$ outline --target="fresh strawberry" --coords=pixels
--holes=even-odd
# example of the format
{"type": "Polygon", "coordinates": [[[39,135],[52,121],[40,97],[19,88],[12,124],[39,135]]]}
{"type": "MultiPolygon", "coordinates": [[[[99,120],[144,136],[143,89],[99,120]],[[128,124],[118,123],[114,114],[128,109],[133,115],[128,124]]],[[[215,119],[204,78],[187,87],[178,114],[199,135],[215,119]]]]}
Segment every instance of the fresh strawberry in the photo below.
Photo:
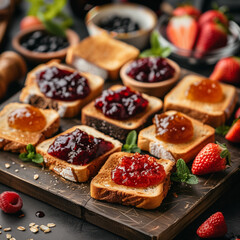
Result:
{"type": "Polygon", "coordinates": [[[222,47],[226,46],[227,42],[227,30],[222,24],[213,22],[210,22],[205,24],[201,27],[198,39],[196,45],[196,57],[201,57],[209,51],[222,47]]]}
{"type": "Polygon", "coordinates": [[[185,4],[183,5],[182,5],[174,9],[172,14],[175,16],[178,16],[189,15],[197,19],[198,19],[201,14],[201,13],[198,9],[191,5],[185,4]]]}
{"type": "Polygon", "coordinates": [[[229,21],[227,17],[224,13],[219,10],[210,10],[208,11],[207,11],[200,16],[199,21],[199,26],[203,26],[205,24],[210,22],[213,23],[217,21],[222,23],[225,27],[228,27],[229,21]]]}
{"type": "Polygon", "coordinates": [[[237,143],[240,143],[240,119],[238,119],[232,126],[226,135],[225,138],[229,141],[237,143]]]}
{"type": "Polygon", "coordinates": [[[209,78],[213,80],[222,81],[227,83],[236,84],[240,84],[240,58],[238,57],[228,57],[220,60],[216,65],[212,73],[209,78]]]}
{"type": "Polygon", "coordinates": [[[240,118],[240,106],[235,113],[235,119],[240,118]]]}
{"type": "Polygon", "coordinates": [[[225,169],[227,164],[229,165],[230,161],[230,154],[225,145],[224,144],[216,143],[218,144],[213,143],[209,143],[200,151],[194,160],[192,166],[192,173],[196,175],[202,175],[214,172],[221,171],[225,169]]]}
{"type": "Polygon", "coordinates": [[[227,227],[223,214],[220,212],[216,212],[216,213],[210,216],[197,230],[197,235],[202,238],[212,238],[223,237],[227,232],[227,227]]]}
{"type": "Polygon", "coordinates": [[[198,26],[197,22],[193,17],[186,15],[182,16],[175,16],[171,18],[167,26],[166,32],[169,39],[174,45],[178,47],[183,49],[190,50],[192,49],[195,43],[198,32],[198,26]]]}
{"type": "Polygon", "coordinates": [[[9,213],[15,213],[21,210],[23,203],[21,198],[16,192],[4,191],[0,196],[0,207],[4,212],[9,213]]]}

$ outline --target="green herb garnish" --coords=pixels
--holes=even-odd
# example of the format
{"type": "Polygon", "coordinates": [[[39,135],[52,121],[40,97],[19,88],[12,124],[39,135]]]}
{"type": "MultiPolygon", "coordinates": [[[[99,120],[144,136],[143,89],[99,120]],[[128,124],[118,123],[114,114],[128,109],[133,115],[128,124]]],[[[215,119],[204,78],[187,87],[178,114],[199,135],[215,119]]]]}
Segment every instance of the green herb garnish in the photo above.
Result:
{"type": "Polygon", "coordinates": [[[21,153],[19,156],[19,158],[23,161],[31,161],[35,163],[39,164],[43,162],[43,156],[38,153],[36,153],[35,148],[32,144],[28,144],[26,148],[27,152],[21,153]]]}
{"type": "Polygon", "coordinates": [[[134,153],[136,152],[141,153],[141,149],[139,148],[138,147],[136,143],[137,139],[137,132],[134,130],[132,130],[128,135],[126,139],[126,143],[123,145],[122,150],[122,151],[132,153],[130,152],[134,153]]]}
{"type": "Polygon", "coordinates": [[[151,48],[144,51],[140,54],[140,58],[149,57],[168,57],[171,53],[171,48],[169,47],[163,47],[160,45],[158,32],[157,31],[153,31],[151,35],[150,41],[151,45],[151,48]]]}
{"type": "Polygon", "coordinates": [[[178,160],[176,164],[176,168],[177,168],[176,172],[171,175],[171,180],[177,182],[184,182],[188,184],[197,184],[198,182],[198,178],[194,175],[190,173],[190,171],[185,162],[183,159],[178,159],[178,160]]]}
{"type": "Polygon", "coordinates": [[[28,15],[35,16],[41,21],[47,30],[48,31],[53,34],[59,36],[65,37],[65,30],[71,26],[73,22],[71,17],[64,13],[63,9],[67,2],[67,0],[53,0],[49,2],[42,0],[27,0],[30,4],[30,9],[29,7],[28,15]]]}
{"type": "Polygon", "coordinates": [[[238,118],[234,120],[231,126],[224,125],[220,126],[215,129],[215,132],[220,135],[225,136],[233,125],[240,119],[240,117],[238,117],[238,118]]]}

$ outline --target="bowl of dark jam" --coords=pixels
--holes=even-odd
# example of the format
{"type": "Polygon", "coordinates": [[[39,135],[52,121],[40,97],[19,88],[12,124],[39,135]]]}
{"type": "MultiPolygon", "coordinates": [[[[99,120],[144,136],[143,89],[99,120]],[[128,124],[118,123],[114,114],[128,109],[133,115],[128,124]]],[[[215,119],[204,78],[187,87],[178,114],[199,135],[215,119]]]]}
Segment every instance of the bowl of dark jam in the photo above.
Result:
{"type": "Polygon", "coordinates": [[[35,27],[21,31],[14,37],[12,43],[15,50],[28,60],[32,61],[37,63],[46,62],[52,59],[64,59],[66,55],[68,48],[69,47],[79,42],[79,36],[73,30],[67,29],[65,37],[61,36],[57,36],[52,34],[47,31],[44,27],[39,26],[35,27]]]}
{"type": "Polygon", "coordinates": [[[180,68],[178,64],[171,60],[167,58],[157,57],[147,57],[145,58],[141,58],[131,61],[127,63],[122,67],[120,71],[120,75],[124,85],[129,87],[134,90],[154,96],[158,97],[162,97],[175,85],[179,78],[180,74],[180,68]]]}
{"type": "Polygon", "coordinates": [[[125,42],[134,46],[142,50],[148,44],[149,40],[150,34],[156,26],[157,22],[157,17],[155,13],[150,9],[142,5],[130,3],[119,3],[117,4],[108,4],[100,6],[95,7],[90,10],[86,16],[85,20],[88,31],[90,35],[96,35],[102,33],[108,34],[112,37],[125,42]]]}

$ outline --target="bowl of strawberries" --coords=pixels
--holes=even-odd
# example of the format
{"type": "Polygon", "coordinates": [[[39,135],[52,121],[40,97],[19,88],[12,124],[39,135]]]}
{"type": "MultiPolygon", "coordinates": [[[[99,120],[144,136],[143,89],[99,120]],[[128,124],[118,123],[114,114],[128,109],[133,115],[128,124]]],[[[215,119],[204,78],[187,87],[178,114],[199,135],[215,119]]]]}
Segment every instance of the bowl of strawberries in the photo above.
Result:
{"type": "Polygon", "coordinates": [[[233,55],[239,50],[240,44],[240,27],[233,21],[229,21],[226,14],[220,9],[222,8],[207,11],[203,13],[191,5],[183,5],[174,9],[171,16],[167,15],[162,15],[158,22],[159,40],[163,47],[170,47],[172,50],[172,57],[180,60],[192,65],[195,64],[214,64],[221,58],[233,55]]]}

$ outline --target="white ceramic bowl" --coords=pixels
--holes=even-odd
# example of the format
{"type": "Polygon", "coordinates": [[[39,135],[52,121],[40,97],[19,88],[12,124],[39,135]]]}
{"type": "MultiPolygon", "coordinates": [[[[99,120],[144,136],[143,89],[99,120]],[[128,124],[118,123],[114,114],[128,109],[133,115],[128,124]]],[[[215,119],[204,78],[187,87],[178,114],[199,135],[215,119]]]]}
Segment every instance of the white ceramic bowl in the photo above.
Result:
{"type": "Polygon", "coordinates": [[[119,40],[123,41],[136,47],[142,50],[148,44],[151,33],[157,24],[157,17],[155,13],[150,9],[142,5],[129,3],[123,4],[109,4],[95,7],[88,12],[85,20],[88,31],[90,35],[96,35],[102,32],[106,33],[115,38],[119,40]],[[99,27],[98,25],[102,19],[105,19],[114,15],[125,17],[130,17],[133,21],[138,23],[140,27],[140,30],[132,32],[126,33],[109,32],[104,29],[99,27]]]}

